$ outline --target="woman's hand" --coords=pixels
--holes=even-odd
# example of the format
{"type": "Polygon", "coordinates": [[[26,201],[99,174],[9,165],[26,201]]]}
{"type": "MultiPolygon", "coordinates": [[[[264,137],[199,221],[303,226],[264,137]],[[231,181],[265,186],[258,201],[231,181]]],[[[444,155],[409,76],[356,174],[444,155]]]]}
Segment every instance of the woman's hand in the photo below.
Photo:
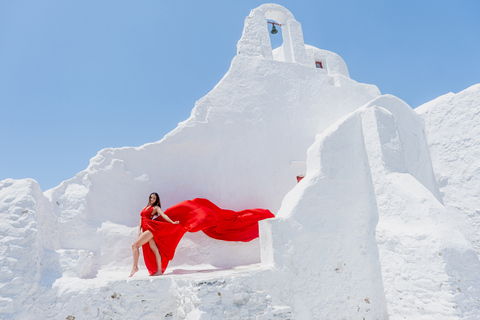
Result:
{"type": "Polygon", "coordinates": [[[174,224],[179,224],[179,221],[173,221],[175,222],[171,222],[174,224]]]}

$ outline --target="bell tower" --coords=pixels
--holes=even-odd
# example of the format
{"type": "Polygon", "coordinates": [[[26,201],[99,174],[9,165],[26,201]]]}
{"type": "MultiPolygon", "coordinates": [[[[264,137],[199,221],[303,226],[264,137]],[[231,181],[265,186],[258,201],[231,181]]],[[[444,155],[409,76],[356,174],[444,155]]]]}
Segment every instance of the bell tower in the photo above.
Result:
{"type": "Polygon", "coordinates": [[[272,48],[270,40],[267,20],[271,20],[275,21],[279,24],[275,28],[281,28],[283,40],[284,61],[302,64],[302,65],[311,66],[311,62],[308,58],[305,47],[301,25],[294,17],[292,13],[284,7],[277,4],[264,4],[252,10],[250,14],[245,20],[244,28],[242,36],[237,45],[237,54],[255,57],[260,55],[264,58],[273,60],[272,48]]]}

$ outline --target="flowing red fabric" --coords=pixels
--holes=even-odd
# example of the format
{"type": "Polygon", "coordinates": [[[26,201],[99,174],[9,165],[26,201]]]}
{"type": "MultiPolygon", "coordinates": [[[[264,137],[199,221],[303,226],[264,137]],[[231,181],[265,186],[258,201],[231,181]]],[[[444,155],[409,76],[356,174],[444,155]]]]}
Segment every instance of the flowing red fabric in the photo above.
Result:
{"type": "MultiPolygon", "coordinates": [[[[161,270],[164,274],[170,260],[172,260],[178,243],[186,232],[196,232],[201,230],[210,237],[215,239],[229,241],[240,241],[247,242],[259,237],[258,221],[265,219],[275,217],[270,211],[265,209],[250,209],[236,212],[236,211],[221,209],[210,201],[205,199],[198,198],[181,202],[167,209],[164,213],[173,221],[179,221],[179,224],[173,224],[166,221],[160,216],[152,220],[152,215],[153,207],[146,206],[141,213],[143,231],[150,230],[153,235],[161,256],[161,270]]],[[[148,243],[142,246],[145,263],[150,274],[156,273],[158,269],[155,256],[148,243]]]]}

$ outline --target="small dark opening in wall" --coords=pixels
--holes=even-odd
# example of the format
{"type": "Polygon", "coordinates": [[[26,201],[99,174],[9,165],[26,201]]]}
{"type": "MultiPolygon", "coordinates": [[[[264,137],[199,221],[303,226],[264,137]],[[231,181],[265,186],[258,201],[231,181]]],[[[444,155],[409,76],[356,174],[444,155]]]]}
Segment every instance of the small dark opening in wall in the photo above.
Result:
{"type": "Polygon", "coordinates": [[[315,64],[316,64],[316,68],[323,68],[323,65],[321,61],[316,61],[315,64]]]}

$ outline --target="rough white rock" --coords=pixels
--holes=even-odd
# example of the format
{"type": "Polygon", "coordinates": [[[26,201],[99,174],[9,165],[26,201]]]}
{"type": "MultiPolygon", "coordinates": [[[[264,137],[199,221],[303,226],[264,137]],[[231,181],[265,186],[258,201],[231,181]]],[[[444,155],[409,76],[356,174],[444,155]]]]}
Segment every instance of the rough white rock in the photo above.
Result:
{"type": "Polygon", "coordinates": [[[473,244],[476,251],[480,257],[480,135],[480,83],[456,94],[449,93],[423,105],[415,109],[423,118],[431,152],[434,171],[446,207],[461,226],[462,230],[473,244]]]}

